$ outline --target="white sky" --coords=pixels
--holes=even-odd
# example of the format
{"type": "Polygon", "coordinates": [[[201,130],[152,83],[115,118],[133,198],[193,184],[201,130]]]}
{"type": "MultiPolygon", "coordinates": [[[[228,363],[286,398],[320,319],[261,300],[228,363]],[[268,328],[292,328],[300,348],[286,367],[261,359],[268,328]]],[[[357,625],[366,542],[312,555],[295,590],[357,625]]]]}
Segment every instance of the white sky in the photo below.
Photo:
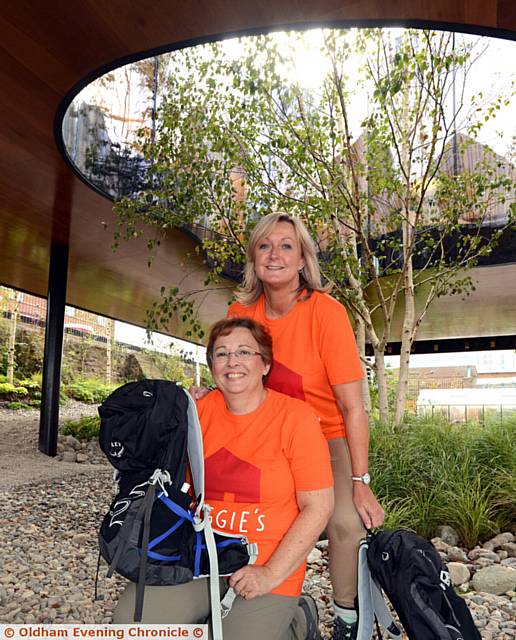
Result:
{"type": "Polygon", "coordinates": [[[155,332],[152,333],[152,344],[148,343],[146,330],[139,327],[118,321],[115,321],[115,340],[121,342],[143,348],[147,348],[164,353],[174,353],[182,355],[194,361],[202,364],[206,364],[205,347],[193,343],[168,336],[155,332]]]}
{"type": "MultiPolygon", "coordinates": [[[[508,90],[516,81],[516,43],[508,40],[475,36],[467,34],[456,34],[457,42],[461,39],[468,43],[475,43],[480,51],[487,46],[485,53],[476,60],[471,72],[468,76],[464,99],[466,104],[470,103],[472,97],[482,92],[486,100],[508,90]]],[[[323,32],[320,28],[303,32],[303,43],[307,46],[297,49],[293,67],[285,68],[285,73],[304,89],[317,91],[325,74],[329,71],[330,65],[329,61],[320,51],[323,41],[323,32]]],[[[516,99],[511,104],[501,109],[496,117],[484,125],[477,138],[480,143],[487,144],[502,156],[507,154],[516,133],[516,99]]],[[[360,122],[367,116],[368,106],[367,96],[364,90],[358,88],[360,56],[351,57],[345,71],[350,81],[349,86],[356,86],[357,90],[354,96],[350,96],[351,103],[350,118],[351,129],[357,138],[360,134],[360,122]]],[[[225,52],[231,57],[238,58],[243,50],[237,38],[224,41],[225,52]]],[[[286,47],[288,42],[286,33],[280,32],[273,34],[278,43],[286,47]]],[[[400,27],[389,30],[395,34],[404,32],[400,27]]],[[[355,30],[350,30],[350,40],[355,30]]]]}
{"type": "MultiPolygon", "coordinates": [[[[516,372],[516,351],[512,350],[498,350],[494,351],[478,351],[464,352],[433,354],[413,354],[410,358],[410,368],[427,367],[468,366],[476,366],[479,373],[509,372],[516,372]]],[[[399,368],[399,356],[386,356],[386,364],[391,368],[399,368]]]]}

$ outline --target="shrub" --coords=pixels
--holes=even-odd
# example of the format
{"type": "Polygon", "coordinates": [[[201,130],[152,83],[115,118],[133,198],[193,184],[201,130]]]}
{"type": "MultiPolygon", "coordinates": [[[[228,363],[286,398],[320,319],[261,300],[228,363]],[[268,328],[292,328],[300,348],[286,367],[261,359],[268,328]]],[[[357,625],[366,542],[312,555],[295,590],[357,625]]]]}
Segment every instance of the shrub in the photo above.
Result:
{"type": "Polygon", "coordinates": [[[16,376],[26,378],[41,370],[43,362],[44,344],[43,334],[22,329],[17,332],[15,360],[16,364],[16,376]]]}
{"type": "Polygon", "coordinates": [[[34,407],[28,404],[21,402],[16,401],[12,401],[12,402],[7,403],[6,408],[10,409],[11,410],[22,410],[33,409],[34,407]]]}
{"type": "Polygon", "coordinates": [[[68,396],[80,401],[91,404],[103,402],[108,396],[118,385],[108,385],[98,380],[92,379],[86,379],[84,380],[80,380],[66,386],[65,390],[68,396]]]}
{"type": "Polygon", "coordinates": [[[516,507],[513,500],[516,490],[516,419],[505,423],[467,424],[450,424],[442,420],[410,416],[401,427],[395,429],[379,424],[372,426],[370,465],[373,489],[386,511],[388,526],[409,528],[426,537],[434,536],[437,525],[447,524],[455,528],[467,547],[489,537],[498,530],[510,528],[516,522],[516,507]]]}
{"type": "Polygon", "coordinates": [[[16,386],[7,382],[3,382],[5,383],[0,383],[0,399],[14,401],[21,397],[24,397],[28,395],[28,390],[24,387],[20,386],[16,386]]]}
{"type": "Polygon", "coordinates": [[[41,390],[41,383],[40,381],[36,379],[30,378],[31,379],[20,380],[16,383],[25,388],[30,392],[40,392],[41,390]]]}
{"type": "Polygon", "coordinates": [[[75,421],[69,421],[63,426],[63,435],[71,435],[80,440],[93,440],[98,439],[100,428],[100,417],[96,416],[90,416],[81,418],[75,421]]]}

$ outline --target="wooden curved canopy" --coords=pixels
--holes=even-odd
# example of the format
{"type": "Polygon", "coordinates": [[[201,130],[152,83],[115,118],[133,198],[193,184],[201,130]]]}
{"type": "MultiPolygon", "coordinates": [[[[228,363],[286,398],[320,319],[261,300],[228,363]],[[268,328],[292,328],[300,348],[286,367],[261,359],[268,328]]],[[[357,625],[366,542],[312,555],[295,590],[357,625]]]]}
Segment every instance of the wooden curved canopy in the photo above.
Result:
{"type": "MultiPolygon", "coordinates": [[[[516,37],[516,3],[512,0],[299,0],[199,0],[193,3],[176,0],[94,0],[52,0],[4,2],[0,16],[1,127],[0,132],[0,283],[41,295],[46,295],[50,241],[70,244],[67,303],[137,324],[144,323],[144,313],[162,285],[176,285],[185,277],[184,261],[195,267],[184,285],[202,289],[203,264],[190,254],[194,248],[192,240],[178,232],[168,239],[151,270],[146,267],[147,252],[143,243],[126,243],[116,254],[111,251],[113,217],[110,202],[90,189],[70,169],[57,148],[54,136],[54,121],[60,105],[82,84],[105,70],[155,51],[238,32],[262,31],[288,25],[293,26],[391,23],[443,27],[509,38],[516,37]]],[[[224,314],[225,293],[213,295],[202,309],[207,324],[224,314]]]]}

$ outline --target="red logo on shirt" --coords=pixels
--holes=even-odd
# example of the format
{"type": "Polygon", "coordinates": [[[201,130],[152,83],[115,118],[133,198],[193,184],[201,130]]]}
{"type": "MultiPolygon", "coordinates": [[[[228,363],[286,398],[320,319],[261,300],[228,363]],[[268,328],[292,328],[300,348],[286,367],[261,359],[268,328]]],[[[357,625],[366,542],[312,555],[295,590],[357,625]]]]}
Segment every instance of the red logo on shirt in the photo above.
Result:
{"type": "Polygon", "coordinates": [[[305,401],[305,396],[302,381],[302,376],[274,359],[271,371],[266,383],[266,387],[290,396],[305,401]]]}
{"type": "Polygon", "coordinates": [[[243,503],[258,503],[260,499],[260,483],[261,471],[258,467],[238,458],[227,449],[223,448],[205,460],[205,494],[207,500],[230,500],[243,503]]]}

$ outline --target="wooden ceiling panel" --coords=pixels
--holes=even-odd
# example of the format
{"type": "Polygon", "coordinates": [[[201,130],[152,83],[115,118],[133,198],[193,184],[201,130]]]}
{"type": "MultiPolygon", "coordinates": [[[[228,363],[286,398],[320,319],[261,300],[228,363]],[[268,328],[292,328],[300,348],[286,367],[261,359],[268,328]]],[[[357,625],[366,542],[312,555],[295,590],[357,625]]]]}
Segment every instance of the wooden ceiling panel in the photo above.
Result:
{"type": "MultiPolygon", "coordinates": [[[[475,32],[480,28],[506,30],[498,35],[514,38],[516,29],[516,4],[515,0],[304,0],[255,0],[251,3],[234,0],[201,0],[197,2],[104,0],[19,0],[3,3],[0,18],[0,181],[0,282],[41,295],[45,295],[50,241],[70,242],[68,303],[138,324],[144,323],[145,311],[163,285],[174,285],[184,280],[191,289],[203,289],[203,262],[193,255],[193,242],[179,233],[173,234],[163,245],[151,271],[146,266],[147,251],[142,243],[128,243],[117,253],[111,252],[113,216],[110,203],[86,186],[63,160],[55,144],[53,128],[55,115],[70,91],[98,72],[157,49],[228,33],[275,29],[283,25],[352,24],[383,21],[457,24],[475,32]],[[101,223],[109,223],[108,232],[101,223]]],[[[218,292],[204,306],[204,322],[209,323],[225,313],[226,292],[218,292]]],[[[436,326],[430,325],[432,336],[436,326]]]]}

